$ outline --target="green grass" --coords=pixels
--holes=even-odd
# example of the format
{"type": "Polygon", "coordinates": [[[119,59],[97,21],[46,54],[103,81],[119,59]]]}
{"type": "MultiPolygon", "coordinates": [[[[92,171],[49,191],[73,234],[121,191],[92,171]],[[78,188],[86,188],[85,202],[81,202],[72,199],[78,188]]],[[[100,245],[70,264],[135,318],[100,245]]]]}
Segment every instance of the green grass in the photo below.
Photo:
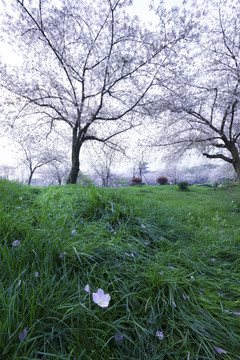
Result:
{"type": "Polygon", "coordinates": [[[0,180],[0,356],[0,360],[35,359],[93,360],[128,359],[134,360],[189,359],[240,359],[240,187],[219,189],[191,187],[189,192],[181,192],[174,186],[152,186],[106,189],[76,186],[35,188],[0,180]],[[108,307],[103,308],[93,302],[92,294],[100,288],[112,297],[108,307]],[[87,293],[84,289],[88,283],[92,292],[87,293]],[[163,339],[156,336],[157,331],[163,333],[163,339]],[[17,240],[21,241],[18,246],[11,245],[17,240]],[[225,350],[220,355],[218,348],[225,350]]]}

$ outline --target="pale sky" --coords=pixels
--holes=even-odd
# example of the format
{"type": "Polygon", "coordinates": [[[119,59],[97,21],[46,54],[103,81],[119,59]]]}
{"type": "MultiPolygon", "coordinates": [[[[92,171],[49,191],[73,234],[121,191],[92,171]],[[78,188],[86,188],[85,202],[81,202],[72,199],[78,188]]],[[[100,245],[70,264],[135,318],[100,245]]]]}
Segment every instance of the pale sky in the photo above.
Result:
{"type": "MultiPolygon", "coordinates": [[[[138,15],[141,20],[147,23],[148,21],[154,22],[154,17],[155,17],[152,11],[150,13],[149,8],[149,6],[151,2],[151,0],[133,0],[133,7],[132,5],[133,13],[137,15],[138,15]]],[[[175,6],[179,6],[182,4],[182,0],[164,0],[166,7],[170,9],[171,7],[175,6]]],[[[155,4],[159,3],[157,2],[159,1],[155,0],[155,4]]]]}

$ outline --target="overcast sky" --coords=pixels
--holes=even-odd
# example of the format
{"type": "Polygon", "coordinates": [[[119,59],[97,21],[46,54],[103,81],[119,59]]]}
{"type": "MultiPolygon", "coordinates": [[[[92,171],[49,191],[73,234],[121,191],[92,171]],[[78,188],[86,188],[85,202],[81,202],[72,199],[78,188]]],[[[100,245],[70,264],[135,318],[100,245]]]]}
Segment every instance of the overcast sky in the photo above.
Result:
{"type": "MultiPolygon", "coordinates": [[[[147,20],[148,17],[151,22],[153,19],[153,17],[152,12],[149,12],[149,6],[151,2],[151,0],[133,0],[133,6],[132,6],[134,13],[138,15],[142,20],[147,22],[148,18],[147,20]]],[[[179,6],[182,4],[182,0],[165,0],[165,4],[167,8],[171,8],[173,6],[179,6]]],[[[159,1],[155,0],[155,4],[159,3],[157,2],[159,1]]]]}

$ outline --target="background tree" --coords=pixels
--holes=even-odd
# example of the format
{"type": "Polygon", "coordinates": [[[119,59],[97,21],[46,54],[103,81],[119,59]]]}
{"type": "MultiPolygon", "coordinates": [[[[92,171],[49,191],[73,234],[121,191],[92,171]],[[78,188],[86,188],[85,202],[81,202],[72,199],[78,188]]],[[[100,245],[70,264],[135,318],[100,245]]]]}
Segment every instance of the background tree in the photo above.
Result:
{"type": "Polygon", "coordinates": [[[138,177],[139,177],[148,183],[148,181],[145,175],[149,172],[148,167],[148,162],[145,160],[149,158],[151,150],[151,148],[146,148],[143,143],[139,142],[134,147],[130,149],[129,155],[129,159],[130,157],[132,161],[132,174],[133,178],[137,176],[138,177]]]}
{"type": "Polygon", "coordinates": [[[115,179],[113,172],[113,167],[119,162],[116,160],[120,160],[120,154],[123,155],[124,151],[122,148],[121,154],[120,151],[120,147],[117,143],[116,146],[109,147],[107,146],[98,146],[93,148],[95,156],[91,156],[90,163],[92,168],[94,172],[94,178],[100,180],[102,186],[105,187],[116,186],[115,179]]]}
{"type": "MultiPolygon", "coordinates": [[[[160,146],[171,145],[176,155],[196,148],[206,157],[210,159],[220,159],[232,165],[240,182],[240,98],[239,94],[240,72],[240,3],[236,1],[208,1],[203,3],[198,7],[191,7],[195,17],[195,28],[196,36],[185,51],[178,51],[178,63],[169,64],[166,74],[168,81],[154,110],[165,108],[164,118],[158,119],[158,125],[161,130],[161,141],[156,143],[160,146]]],[[[162,90],[162,79],[158,80],[162,90]]]]}
{"type": "Polygon", "coordinates": [[[59,160],[50,162],[48,165],[44,167],[44,171],[41,171],[41,177],[47,178],[48,179],[50,184],[53,184],[58,183],[56,184],[61,185],[66,181],[70,170],[68,165],[69,165],[67,161],[62,157],[64,156],[58,156],[57,159],[59,160]]]}
{"type": "Polygon", "coordinates": [[[148,168],[148,162],[144,161],[143,154],[142,152],[142,158],[139,163],[138,166],[139,175],[142,179],[144,177],[145,179],[145,174],[149,171],[148,168]]]}
{"type": "Polygon", "coordinates": [[[34,174],[36,171],[44,166],[61,161],[61,155],[51,146],[49,146],[47,141],[36,134],[29,134],[25,136],[18,138],[17,142],[19,146],[21,154],[20,157],[20,164],[24,164],[28,169],[29,173],[28,178],[28,185],[30,185],[34,174]]]}
{"type": "Polygon", "coordinates": [[[1,165],[0,168],[0,178],[4,178],[9,180],[10,179],[14,177],[15,173],[15,167],[7,165],[1,165]]]}
{"type": "Polygon", "coordinates": [[[170,163],[170,160],[164,169],[163,174],[165,174],[171,184],[176,185],[179,180],[180,176],[182,175],[179,169],[179,166],[178,161],[174,161],[175,160],[171,161],[170,163]]]}
{"type": "Polygon", "coordinates": [[[126,177],[117,175],[116,174],[114,178],[114,182],[118,188],[118,186],[122,187],[126,187],[128,185],[129,181],[126,177]]]}
{"type": "Polygon", "coordinates": [[[68,179],[68,183],[76,183],[80,165],[79,158],[81,148],[86,141],[99,141],[103,143],[111,142],[113,137],[124,132],[140,123],[146,113],[145,103],[146,97],[154,83],[155,75],[165,60],[166,55],[164,50],[171,48],[186,36],[191,26],[185,23],[176,15],[170,20],[162,21],[158,32],[152,33],[141,28],[136,18],[132,19],[127,14],[125,8],[132,2],[127,0],[64,1],[55,2],[50,0],[11,0],[12,10],[4,14],[5,21],[5,31],[11,44],[18,45],[23,56],[22,66],[12,71],[8,68],[2,67],[2,86],[15,95],[15,100],[23,105],[15,118],[22,119],[28,115],[37,114],[40,121],[48,124],[51,131],[61,128],[67,133],[71,128],[71,169],[68,179]]]}

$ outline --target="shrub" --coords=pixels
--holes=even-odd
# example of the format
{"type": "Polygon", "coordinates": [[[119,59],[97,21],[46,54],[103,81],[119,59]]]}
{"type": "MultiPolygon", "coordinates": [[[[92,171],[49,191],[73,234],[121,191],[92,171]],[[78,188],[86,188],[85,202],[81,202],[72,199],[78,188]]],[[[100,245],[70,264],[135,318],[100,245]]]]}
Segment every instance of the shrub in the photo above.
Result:
{"type": "Polygon", "coordinates": [[[161,185],[164,185],[168,183],[168,181],[167,177],[161,176],[157,178],[157,183],[161,185]]]}
{"type": "Polygon", "coordinates": [[[189,185],[190,184],[185,181],[181,181],[177,183],[178,189],[181,191],[189,191],[188,185],[189,187],[189,185]]]}
{"type": "Polygon", "coordinates": [[[201,184],[196,184],[197,186],[202,187],[212,187],[212,184],[208,183],[203,183],[201,184]]]}
{"type": "Polygon", "coordinates": [[[142,184],[142,179],[139,177],[133,177],[131,181],[131,183],[142,184]]]}

